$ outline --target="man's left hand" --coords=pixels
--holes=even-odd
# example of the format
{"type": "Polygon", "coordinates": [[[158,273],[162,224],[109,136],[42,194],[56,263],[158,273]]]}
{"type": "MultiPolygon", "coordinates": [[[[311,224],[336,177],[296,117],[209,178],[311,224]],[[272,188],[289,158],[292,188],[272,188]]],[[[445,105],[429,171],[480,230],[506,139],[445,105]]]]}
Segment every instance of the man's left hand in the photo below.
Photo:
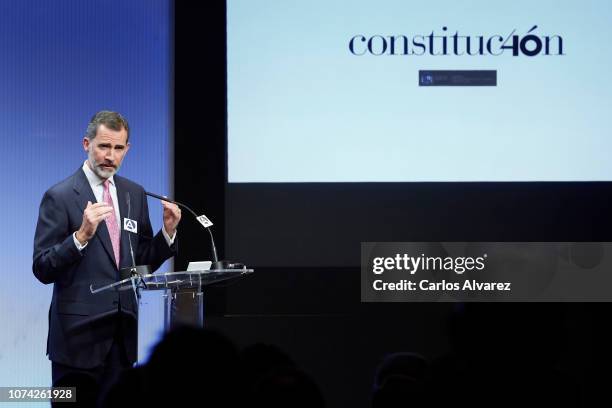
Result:
{"type": "Polygon", "coordinates": [[[176,231],[177,226],[180,221],[181,217],[181,211],[179,207],[175,204],[164,201],[161,201],[163,208],[163,218],[164,228],[170,237],[173,237],[176,231]]]}

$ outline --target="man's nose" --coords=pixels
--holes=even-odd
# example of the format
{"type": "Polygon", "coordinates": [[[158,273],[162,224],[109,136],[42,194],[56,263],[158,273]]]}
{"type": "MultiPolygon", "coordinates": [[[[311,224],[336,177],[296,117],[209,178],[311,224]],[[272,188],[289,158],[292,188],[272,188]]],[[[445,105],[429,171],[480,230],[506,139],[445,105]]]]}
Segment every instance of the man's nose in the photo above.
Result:
{"type": "Polygon", "coordinates": [[[105,154],[104,159],[105,160],[108,162],[114,163],[115,161],[115,153],[112,151],[109,152],[105,154]]]}
{"type": "Polygon", "coordinates": [[[105,160],[109,161],[114,163],[115,154],[114,149],[109,149],[109,150],[105,156],[105,160]]]}

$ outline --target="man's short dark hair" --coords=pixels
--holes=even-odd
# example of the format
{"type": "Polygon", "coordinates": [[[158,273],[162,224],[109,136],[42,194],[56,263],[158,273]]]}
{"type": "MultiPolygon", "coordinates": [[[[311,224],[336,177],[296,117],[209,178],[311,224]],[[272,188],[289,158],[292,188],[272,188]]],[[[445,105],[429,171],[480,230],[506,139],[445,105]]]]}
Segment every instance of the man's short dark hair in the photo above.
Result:
{"type": "Polygon", "coordinates": [[[86,134],[85,136],[90,140],[94,139],[97,133],[99,126],[103,125],[109,129],[116,131],[119,131],[125,129],[127,133],[127,138],[126,142],[129,141],[129,126],[127,121],[120,113],[112,111],[104,111],[104,110],[96,113],[91,119],[87,127],[86,134]]]}

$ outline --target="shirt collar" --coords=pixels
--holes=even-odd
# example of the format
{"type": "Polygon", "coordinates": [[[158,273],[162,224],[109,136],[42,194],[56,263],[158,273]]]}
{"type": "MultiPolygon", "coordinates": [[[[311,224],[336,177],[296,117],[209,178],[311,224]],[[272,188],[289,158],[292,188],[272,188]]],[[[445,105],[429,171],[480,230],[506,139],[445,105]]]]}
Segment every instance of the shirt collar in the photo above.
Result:
{"type": "MultiPolygon", "coordinates": [[[[90,185],[95,186],[103,184],[105,180],[97,175],[89,166],[86,159],[84,163],[82,168],[90,185]]],[[[114,176],[112,176],[107,180],[109,180],[111,185],[114,185],[114,176]]]]}

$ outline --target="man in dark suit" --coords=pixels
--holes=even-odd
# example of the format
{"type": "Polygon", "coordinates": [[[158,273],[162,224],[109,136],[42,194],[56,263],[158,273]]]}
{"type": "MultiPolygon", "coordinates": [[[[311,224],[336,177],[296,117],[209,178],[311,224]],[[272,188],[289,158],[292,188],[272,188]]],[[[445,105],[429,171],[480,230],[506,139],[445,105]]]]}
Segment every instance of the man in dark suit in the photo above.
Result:
{"type": "Polygon", "coordinates": [[[114,380],[122,369],[130,366],[137,360],[137,304],[132,291],[108,291],[91,294],[90,283],[99,286],[117,282],[121,268],[132,265],[129,238],[130,234],[136,265],[150,265],[153,271],[177,252],[176,229],[181,217],[180,209],[174,204],[163,202],[163,228],[154,237],[150,222],[147,201],[143,187],[116,174],[129,148],[129,127],[127,121],[117,112],[100,111],[91,119],[82,143],[88,158],[74,174],[49,189],[42,199],[34,241],[33,274],[44,284],[54,283],[53,295],[49,313],[49,333],[47,343],[47,353],[52,363],[53,384],[66,384],[60,379],[81,374],[94,379],[102,391],[114,380]]]}

